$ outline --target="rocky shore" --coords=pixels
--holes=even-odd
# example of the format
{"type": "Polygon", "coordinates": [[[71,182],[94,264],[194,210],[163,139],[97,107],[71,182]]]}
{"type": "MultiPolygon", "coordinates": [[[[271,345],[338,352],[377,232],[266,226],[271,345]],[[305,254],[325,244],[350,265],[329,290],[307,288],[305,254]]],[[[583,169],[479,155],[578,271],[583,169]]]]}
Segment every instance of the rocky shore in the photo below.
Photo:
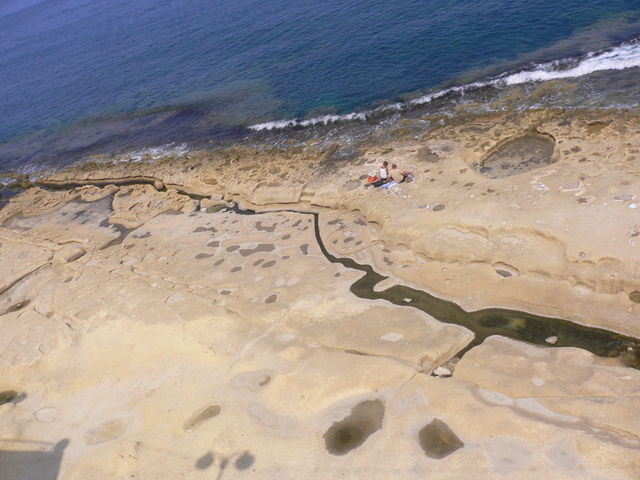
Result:
{"type": "Polygon", "coordinates": [[[327,478],[469,478],[554,478],[640,479],[639,365],[640,305],[640,117],[635,111],[533,110],[519,113],[463,113],[453,117],[403,119],[369,134],[348,157],[329,137],[293,142],[285,148],[240,146],[216,152],[194,151],[175,157],[136,161],[88,162],[39,179],[0,209],[0,323],[4,379],[0,385],[0,468],[19,478],[327,478]],[[384,293],[399,285],[455,303],[467,312],[501,307],[501,321],[487,317],[481,344],[473,327],[447,318],[447,311],[418,309],[412,296],[388,301],[354,294],[353,287],[366,270],[379,275],[370,290],[384,293]],[[363,187],[368,173],[386,160],[414,173],[414,181],[386,189],[363,187]],[[554,331],[554,318],[611,335],[594,356],[569,335],[554,331]],[[530,328],[526,314],[548,317],[543,346],[518,341],[530,328]],[[42,460],[25,462],[24,451],[42,460]]]}

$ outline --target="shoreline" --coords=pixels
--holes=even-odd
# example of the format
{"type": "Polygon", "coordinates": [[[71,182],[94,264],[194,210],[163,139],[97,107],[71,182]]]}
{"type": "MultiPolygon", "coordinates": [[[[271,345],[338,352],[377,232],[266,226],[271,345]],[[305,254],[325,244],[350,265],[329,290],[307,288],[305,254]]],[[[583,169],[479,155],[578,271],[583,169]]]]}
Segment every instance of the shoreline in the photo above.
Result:
{"type": "MultiPolygon", "coordinates": [[[[580,171],[588,167],[599,178],[598,167],[602,154],[595,150],[593,160],[580,162],[602,138],[602,130],[623,139],[630,134],[617,132],[613,128],[627,128],[631,132],[638,119],[633,112],[612,111],[567,112],[543,110],[521,114],[520,126],[511,129],[509,124],[495,128],[490,125],[496,121],[512,120],[514,114],[468,115],[465,119],[460,115],[448,125],[433,128],[423,135],[432,141],[412,138],[411,127],[396,130],[390,139],[379,140],[370,134],[371,146],[367,146],[367,138],[360,143],[358,158],[341,160],[333,145],[291,147],[285,150],[271,149],[232,148],[218,153],[193,152],[175,159],[169,157],[148,162],[105,164],[85,164],[55,173],[41,181],[43,185],[54,185],[58,182],[75,181],[79,184],[94,179],[100,179],[100,183],[110,183],[109,177],[121,177],[125,183],[151,171],[157,172],[148,182],[159,182],[170,188],[178,188],[189,193],[237,201],[252,208],[274,205],[302,205],[335,210],[347,216],[355,214],[361,216],[375,228],[380,226],[390,207],[383,204],[389,203],[398,208],[410,208],[414,215],[421,215],[427,224],[446,229],[448,224],[461,235],[476,235],[479,242],[495,242],[490,236],[509,238],[510,232],[494,225],[509,218],[512,223],[523,211],[522,198],[548,203],[552,198],[563,199],[563,205],[569,206],[568,200],[575,202],[570,211],[586,220],[593,219],[612,221],[616,218],[604,219],[608,207],[634,205],[634,183],[617,186],[621,200],[616,200],[614,193],[607,199],[597,200],[588,190],[587,179],[580,180],[580,171]],[[511,139],[533,132],[537,134],[544,123],[544,131],[554,142],[554,157],[545,169],[541,168],[504,178],[487,178],[474,167],[511,139]],[[486,208],[507,210],[491,220],[493,227],[473,221],[460,199],[454,202],[459,205],[455,220],[447,221],[450,210],[438,215],[446,218],[444,223],[434,215],[430,218],[424,216],[424,209],[429,213],[436,204],[446,205],[444,201],[431,200],[418,191],[417,184],[422,184],[424,189],[434,189],[430,184],[441,159],[460,167],[450,173],[450,183],[459,182],[458,186],[450,185],[451,189],[468,198],[469,206],[496,196],[486,191],[474,193],[474,186],[482,183],[495,194],[510,197],[514,206],[504,209],[503,200],[496,204],[497,199],[486,202],[486,208]],[[407,185],[414,199],[404,202],[393,196],[373,196],[358,187],[362,181],[358,180],[385,157],[402,162],[422,171],[418,182],[407,185]],[[581,138],[569,133],[559,133],[568,126],[557,126],[566,121],[565,117],[583,123],[581,138]],[[558,163],[567,171],[559,173],[567,180],[550,191],[545,182],[552,170],[551,179],[558,174],[558,163]],[[469,129],[494,129],[498,132],[483,140],[476,135],[462,132],[469,129]],[[455,136],[459,134],[478,139],[467,148],[455,136]],[[283,174],[292,173],[292,178],[284,179],[269,173],[272,167],[283,174]],[[444,131],[449,138],[443,141],[438,140],[444,131]],[[585,148],[577,145],[587,140],[590,144],[585,148]],[[562,147],[562,142],[570,142],[576,146],[562,147]],[[455,177],[469,177],[469,182],[455,177]],[[597,208],[594,213],[583,211],[597,208]],[[431,148],[430,142],[441,149],[431,148]],[[613,127],[609,126],[608,121],[615,122],[613,127]],[[631,122],[629,126],[621,125],[627,121],[631,122]],[[395,151],[381,153],[390,148],[395,151]]],[[[485,262],[512,273],[515,277],[487,279],[487,272],[473,272],[486,282],[503,287],[506,281],[522,282],[506,303],[490,294],[483,300],[470,301],[460,294],[460,288],[446,288],[443,274],[430,271],[429,275],[436,275],[435,286],[427,285],[416,279],[421,275],[417,270],[410,275],[382,262],[380,258],[371,258],[373,251],[367,254],[381,272],[396,274],[405,281],[435,290],[438,295],[460,302],[465,309],[474,310],[494,306],[501,306],[553,316],[567,317],[574,321],[593,326],[605,325],[612,330],[638,336],[640,327],[628,321],[638,312],[632,301],[617,309],[623,317],[622,321],[601,323],[602,319],[609,316],[616,294],[621,291],[629,295],[640,288],[634,273],[624,274],[624,266],[616,276],[628,279],[615,281],[610,284],[602,276],[602,266],[598,266],[598,259],[615,258],[620,255],[602,246],[593,260],[584,258],[577,254],[587,248],[576,244],[574,253],[557,253],[566,257],[575,255],[576,259],[556,260],[565,262],[569,273],[560,273],[559,264],[537,265],[533,251],[519,261],[524,262],[521,267],[506,253],[493,258],[484,260],[470,251],[465,260],[450,247],[437,254],[434,250],[435,246],[421,245],[412,225],[401,225],[403,236],[396,226],[377,232],[383,242],[398,245],[434,263],[441,262],[451,268],[476,270],[485,262]],[[563,293],[572,293],[573,302],[587,303],[593,299],[602,313],[596,315],[596,320],[589,321],[584,314],[595,314],[590,305],[577,312],[545,304],[542,311],[536,311],[536,303],[512,297],[517,290],[529,288],[519,274],[530,270],[532,278],[541,273],[552,286],[546,288],[533,278],[529,281],[543,297],[553,294],[548,289],[562,288],[563,293]],[[567,282],[571,288],[563,287],[567,282]]],[[[575,243],[578,239],[564,238],[566,233],[559,229],[558,219],[551,218],[548,225],[541,227],[534,221],[528,221],[519,227],[511,223],[510,229],[517,237],[520,230],[525,242],[531,242],[529,249],[544,245],[559,244],[562,250],[567,241],[575,243]]],[[[617,142],[622,144],[621,151],[632,150],[635,136],[624,140],[606,140],[614,149],[617,142]]],[[[632,222],[634,209],[616,211],[617,223],[632,222]]],[[[627,264],[633,269],[633,245],[627,244],[628,257],[627,264]]],[[[551,212],[543,205],[534,211],[543,218],[551,212]]],[[[480,208],[473,206],[476,215],[487,216],[480,208]]],[[[624,156],[619,160],[624,169],[629,169],[624,156]]],[[[638,159],[637,154],[627,152],[626,157],[638,159]]],[[[447,195],[439,184],[438,195],[447,195]]],[[[461,244],[460,251],[471,247],[461,244]]],[[[617,182],[631,182],[632,178],[617,182]]],[[[633,243],[634,237],[629,237],[629,242],[633,243]]],[[[607,242],[604,236],[600,243],[607,242]]]]}
{"type": "Polygon", "coordinates": [[[348,111],[339,111],[330,106],[320,108],[317,115],[312,110],[302,117],[268,119],[250,118],[246,112],[244,122],[234,121],[238,116],[237,112],[213,111],[204,103],[166,105],[128,113],[99,115],[52,127],[11,136],[0,144],[3,171],[30,175],[38,172],[69,167],[76,163],[98,158],[162,156],[176,154],[185,149],[228,149],[239,143],[245,146],[282,142],[261,133],[280,131],[291,138],[328,135],[335,127],[348,136],[350,130],[359,131],[353,123],[368,124],[372,130],[378,124],[394,122],[397,115],[407,118],[429,115],[455,116],[466,110],[481,113],[561,108],[572,109],[636,109],[640,90],[632,82],[640,66],[640,35],[634,34],[606,47],[550,60],[509,62],[499,70],[487,70],[485,75],[467,74],[439,85],[402,94],[348,111]],[[312,133],[299,133],[306,129],[312,133]]]}

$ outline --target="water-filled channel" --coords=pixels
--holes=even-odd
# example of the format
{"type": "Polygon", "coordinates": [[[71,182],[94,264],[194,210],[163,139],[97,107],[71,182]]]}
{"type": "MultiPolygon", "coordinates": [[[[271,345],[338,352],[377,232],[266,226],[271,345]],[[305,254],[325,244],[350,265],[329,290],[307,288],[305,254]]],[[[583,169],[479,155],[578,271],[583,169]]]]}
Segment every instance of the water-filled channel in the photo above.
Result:
{"type": "Polygon", "coordinates": [[[456,355],[461,356],[470,349],[480,344],[490,335],[499,335],[516,340],[549,347],[579,347],[601,357],[620,357],[625,365],[640,369],[640,340],[635,338],[599,328],[585,326],[567,320],[541,316],[521,311],[499,308],[490,308],[468,312],[453,302],[436,297],[427,292],[403,285],[395,285],[378,292],[373,288],[387,277],[377,272],[369,265],[360,264],[350,258],[340,258],[331,254],[325,246],[321,237],[318,213],[294,210],[272,210],[259,212],[234,206],[226,210],[245,215],[255,215],[285,211],[313,216],[316,241],[324,256],[332,263],[340,264],[347,268],[360,271],[365,274],[350,286],[350,291],[359,298],[378,300],[384,300],[399,306],[419,309],[441,322],[460,325],[474,332],[474,340],[456,355]],[[551,337],[554,343],[548,342],[551,337]]]}

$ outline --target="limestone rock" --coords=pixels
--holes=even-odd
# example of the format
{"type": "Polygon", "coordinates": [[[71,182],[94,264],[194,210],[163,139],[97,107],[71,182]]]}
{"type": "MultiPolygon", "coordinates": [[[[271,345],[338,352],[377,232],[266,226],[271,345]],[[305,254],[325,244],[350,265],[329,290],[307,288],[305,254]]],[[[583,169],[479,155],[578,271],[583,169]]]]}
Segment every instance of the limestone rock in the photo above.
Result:
{"type": "Polygon", "coordinates": [[[209,198],[205,198],[200,201],[200,205],[201,209],[206,209],[225,206],[227,203],[222,197],[218,196],[212,196],[209,198]]]}
{"type": "Polygon", "coordinates": [[[114,185],[109,185],[105,187],[89,186],[81,187],[77,189],[81,200],[85,202],[92,202],[96,201],[101,200],[106,197],[113,195],[119,188],[114,185]]]}
{"type": "Polygon", "coordinates": [[[127,228],[136,228],[150,218],[164,212],[179,212],[190,213],[196,209],[196,202],[180,194],[175,190],[169,190],[165,192],[160,192],[150,185],[139,185],[120,188],[113,200],[113,213],[109,218],[109,223],[122,225],[127,228]]]}
{"type": "Polygon", "coordinates": [[[0,236],[2,245],[0,245],[0,293],[4,291],[25,276],[48,263],[52,257],[52,252],[48,249],[37,246],[15,242],[1,237],[3,231],[0,231],[0,236]]]}
{"type": "Polygon", "coordinates": [[[54,211],[69,202],[79,197],[80,193],[72,190],[68,191],[50,191],[35,187],[27,190],[21,194],[11,198],[8,204],[0,210],[0,225],[14,217],[19,215],[23,217],[27,217],[40,214],[54,211]]]}
{"type": "Polygon", "coordinates": [[[54,258],[57,260],[64,262],[72,262],[78,259],[87,253],[82,248],[75,246],[69,246],[64,247],[55,253],[54,258]]]}

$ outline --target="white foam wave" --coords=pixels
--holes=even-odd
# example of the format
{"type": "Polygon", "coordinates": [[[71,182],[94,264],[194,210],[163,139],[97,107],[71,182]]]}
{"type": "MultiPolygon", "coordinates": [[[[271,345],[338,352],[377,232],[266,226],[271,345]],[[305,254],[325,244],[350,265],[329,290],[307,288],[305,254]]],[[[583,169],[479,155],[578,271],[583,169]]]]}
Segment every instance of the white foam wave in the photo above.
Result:
{"type": "Polygon", "coordinates": [[[503,87],[526,83],[580,77],[599,71],[612,70],[623,70],[629,68],[640,67],[640,42],[624,44],[609,50],[589,53],[580,59],[564,59],[537,65],[532,69],[507,74],[491,79],[448,88],[429,93],[405,103],[396,103],[382,106],[368,111],[337,115],[326,115],[303,120],[298,119],[280,120],[252,125],[249,128],[255,131],[282,129],[293,127],[302,127],[360,120],[366,120],[381,113],[392,111],[402,111],[413,105],[423,105],[451,93],[463,94],[470,90],[488,86],[503,87]]]}
{"type": "Polygon", "coordinates": [[[303,120],[296,119],[284,120],[280,120],[252,125],[249,128],[256,131],[277,129],[281,129],[291,127],[304,127],[314,125],[327,125],[333,123],[343,122],[357,120],[364,120],[378,113],[382,113],[386,111],[401,110],[404,106],[400,103],[386,105],[370,110],[362,112],[355,112],[347,114],[338,115],[334,114],[330,114],[303,120]]]}
{"type": "Polygon", "coordinates": [[[155,147],[147,148],[123,154],[118,158],[118,162],[138,162],[145,160],[153,159],[153,160],[169,156],[176,157],[184,155],[190,151],[186,143],[178,144],[172,143],[166,145],[155,147]]]}
{"type": "Polygon", "coordinates": [[[573,78],[584,76],[595,72],[609,70],[621,70],[640,66],[640,42],[622,45],[611,50],[597,53],[591,53],[587,55],[571,67],[566,68],[566,62],[551,62],[540,65],[533,70],[518,72],[497,80],[508,85],[512,85],[530,82],[536,82],[556,79],[573,78]]]}

